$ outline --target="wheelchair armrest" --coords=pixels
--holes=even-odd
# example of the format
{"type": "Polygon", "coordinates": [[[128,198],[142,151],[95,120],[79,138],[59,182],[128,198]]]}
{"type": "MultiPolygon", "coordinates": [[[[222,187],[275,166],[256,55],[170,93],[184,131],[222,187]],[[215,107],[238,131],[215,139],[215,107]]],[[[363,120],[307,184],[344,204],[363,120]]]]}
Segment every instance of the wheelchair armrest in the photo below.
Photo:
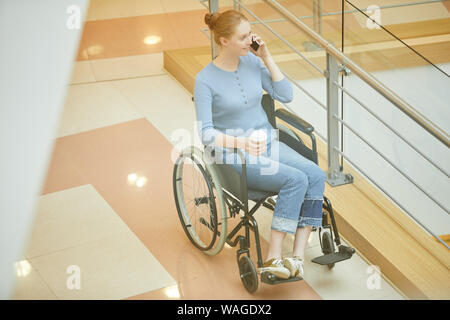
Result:
{"type": "Polygon", "coordinates": [[[312,150],[311,148],[313,160],[317,165],[318,163],[317,147],[315,137],[313,133],[314,129],[313,126],[306,121],[294,114],[284,109],[277,109],[275,112],[275,117],[277,117],[303,132],[309,136],[311,140],[312,150]]]}
{"type": "Polygon", "coordinates": [[[275,112],[275,116],[288,123],[303,132],[309,135],[311,135],[314,130],[313,126],[301,118],[285,109],[277,109],[275,112]]]}

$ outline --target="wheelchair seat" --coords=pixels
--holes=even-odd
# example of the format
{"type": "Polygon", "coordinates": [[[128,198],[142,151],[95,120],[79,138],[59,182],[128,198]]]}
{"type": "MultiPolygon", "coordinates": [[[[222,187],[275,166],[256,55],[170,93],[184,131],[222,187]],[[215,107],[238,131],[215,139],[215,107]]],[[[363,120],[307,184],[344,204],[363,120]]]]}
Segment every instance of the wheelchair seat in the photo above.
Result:
{"type": "Polygon", "coordinates": [[[248,189],[248,198],[249,200],[258,201],[278,194],[278,192],[273,192],[261,190],[253,189],[248,189]]]}

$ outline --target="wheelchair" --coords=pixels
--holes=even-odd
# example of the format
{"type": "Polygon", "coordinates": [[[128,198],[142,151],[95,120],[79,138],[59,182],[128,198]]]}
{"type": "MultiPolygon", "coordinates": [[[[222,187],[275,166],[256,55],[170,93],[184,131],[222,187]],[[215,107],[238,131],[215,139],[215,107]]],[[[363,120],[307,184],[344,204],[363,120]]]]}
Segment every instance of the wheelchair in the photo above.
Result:
{"type": "MultiPolygon", "coordinates": [[[[258,289],[258,272],[250,257],[250,231],[253,232],[256,245],[257,264],[260,269],[263,265],[257,220],[252,216],[261,205],[274,211],[276,202],[274,198],[278,193],[247,188],[245,156],[239,148],[232,149],[240,156],[242,163],[242,173],[240,174],[227,164],[214,163],[214,151],[205,146],[203,150],[192,145],[182,150],[174,165],[173,174],[173,187],[176,206],[181,225],[187,237],[194,246],[208,255],[217,255],[227,243],[231,247],[239,246],[237,252],[237,261],[240,278],[246,290],[251,294],[258,289]],[[228,219],[234,218],[237,214],[241,217],[240,222],[228,233],[228,219]],[[253,200],[256,204],[249,210],[249,200],[253,200]],[[237,233],[244,228],[244,235],[237,233]]],[[[312,161],[318,164],[318,157],[313,127],[304,120],[284,109],[275,110],[273,98],[268,94],[264,94],[261,103],[273,128],[279,129],[279,140],[312,161]],[[306,146],[302,140],[296,133],[280,123],[276,124],[276,118],[281,119],[309,136],[312,143],[312,149],[306,146]]],[[[348,259],[355,253],[355,249],[341,244],[337,227],[330,201],[324,196],[322,211],[322,225],[319,229],[319,240],[323,255],[313,259],[312,262],[322,265],[327,265],[330,270],[336,263],[348,259]]],[[[267,272],[260,273],[261,282],[272,285],[302,280],[301,276],[287,279],[280,279],[267,272]]],[[[314,227],[313,232],[318,230],[314,227]]]]}

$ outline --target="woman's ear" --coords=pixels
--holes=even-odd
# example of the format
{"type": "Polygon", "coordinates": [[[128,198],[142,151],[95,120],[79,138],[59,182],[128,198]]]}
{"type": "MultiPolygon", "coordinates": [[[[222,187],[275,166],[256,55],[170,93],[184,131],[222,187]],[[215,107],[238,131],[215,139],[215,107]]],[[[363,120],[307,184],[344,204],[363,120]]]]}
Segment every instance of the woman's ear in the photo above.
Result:
{"type": "Polygon", "coordinates": [[[219,39],[219,43],[220,42],[222,46],[227,46],[228,42],[228,41],[229,40],[224,37],[220,37],[219,39]]]}

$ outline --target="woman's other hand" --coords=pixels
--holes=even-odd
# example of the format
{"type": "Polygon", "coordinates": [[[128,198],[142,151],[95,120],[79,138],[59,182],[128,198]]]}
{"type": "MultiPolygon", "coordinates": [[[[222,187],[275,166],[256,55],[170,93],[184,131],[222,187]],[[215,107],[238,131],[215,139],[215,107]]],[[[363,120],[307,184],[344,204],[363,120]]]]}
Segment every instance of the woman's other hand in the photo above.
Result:
{"type": "Polygon", "coordinates": [[[246,144],[247,148],[244,150],[246,151],[250,154],[256,156],[258,156],[262,154],[266,151],[267,147],[266,143],[265,141],[261,141],[257,142],[252,140],[253,139],[246,138],[247,142],[246,144]]]}
{"type": "Polygon", "coordinates": [[[262,135],[261,132],[254,132],[257,134],[252,134],[252,136],[244,138],[242,138],[243,140],[243,149],[250,154],[256,156],[258,156],[262,154],[266,151],[267,147],[267,136],[264,131],[262,135]]]}

